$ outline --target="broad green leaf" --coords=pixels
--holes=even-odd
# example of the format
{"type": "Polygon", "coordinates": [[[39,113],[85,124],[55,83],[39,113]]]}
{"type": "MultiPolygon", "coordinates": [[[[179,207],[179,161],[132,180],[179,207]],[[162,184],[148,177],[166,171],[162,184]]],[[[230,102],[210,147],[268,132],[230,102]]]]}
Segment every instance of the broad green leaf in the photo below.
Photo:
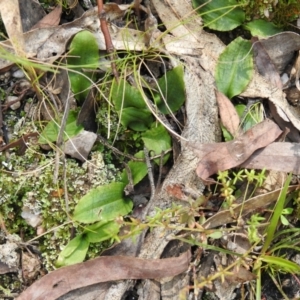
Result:
{"type": "Polygon", "coordinates": [[[266,21],[266,20],[259,19],[250,22],[244,25],[244,28],[250,31],[252,36],[262,37],[266,37],[274,35],[283,31],[283,30],[277,27],[274,23],[266,21]]]}
{"type": "Polygon", "coordinates": [[[76,206],[74,212],[73,220],[83,223],[93,223],[99,221],[105,222],[110,221],[114,219],[119,216],[123,216],[129,213],[132,209],[132,200],[124,198],[124,190],[125,184],[121,182],[114,182],[107,185],[101,186],[97,188],[91,190],[83,197],[80,200],[76,206]]]}
{"type": "MultiPolygon", "coordinates": [[[[131,175],[133,180],[133,184],[135,185],[141,181],[147,174],[147,166],[145,162],[131,161],[128,164],[129,167],[131,171],[131,175]]],[[[124,169],[121,175],[121,179],[124,184],[126,185],[129,183],[128,176],[126,169],[124,169]]]]}
{"type": "Polygon", "coordinates": [[[156,104],[160,111],[165,114],[169,114],[170,112],[174,112],[178,110],[183,104],[185,100],[185,89],[183,76],[184,76],[183,66],[179,65],[181,66],[176,67],[169,71],[162,77],[158,79],[158,84],[163,96],[159,93],[155,93],[154,98],[156,104]]]}
{"type": "Polygon", "coordinates": [[[139,90],[126,82],[127,81],[121,80],[118,84],[114,79],[112,86],[112,94],[111,96],[114,103],[116,109],[121,119],[122,126],[128,127],[136,131],[143,131],[148,129],[153,121],[153,118],[151,113],[147,107],[139,90]]]}
{"type": "MultiPolygon", "coordinates": [[[[46,144],[50,142],[55,142],[57,139],[60,128],[60,124],[61,120],[56,120],[58,121],[51,120],[46,126],[42,132],[39,138],[38,142],[41,144],[46,144]]],[[[80,133],[83,129],[83,125],[77,125],[76,120],[77,122],[77,112],[73,111],[70,111],[66,122],[65,132],[64,137],[64,141],[68,140],[71,137],[75,136],[80,133]]]]}
{"type": "Polygon", "coordinates": [[[148,108],[143,109],[139,109],[134,107],[128,107],[126,108],[125,108],[121,111],[119,111],[119,115],[121,116],[121,122],[124,127],[128,128],[128,127],[136,131],[143,131],[148,130],[152,123],[153,123],[153,119],[151,114],[148,108]]]}
{"type": "Polygon", "coordinates": [[[204,0],[192,0],[193,8],[200,8],[197,10],[204,22],[204,25],[212,29],[219,31],[229,31],[239,26],[244,22],[245,18],[245,14],[243,10],[238,7],[237,1],[233,0],[210,0],[212,1],[204,0]]]}
{"type": "Polygon", "coordinates": [[[104,241],[114,237],[118,234],[120,227],[120,226],[116,221],[105,222],[107,223],[99,222],[85,227],[85,233],[87,238],[90,243],[95,243],[104,241]]]}
{"type": "Polygon", "coordinates": [[[72,90],[77,100],[82,101],[85,99],[89,92],[89,90],[92,84],[94,75],[93,72],[99,65],[99,51],[96,39],[92,33],[88,31],[81,31],[75,35],[70,45],[70,50],[68,54],[67,61],[67,67],[71,70],[68,72],[69,76],[72,90]],[[77,71],[76,73],[71,71],[73,70],[77,71]]]}
{"type": "Polygon", "coordinates": [[[217,64],[215,78],[216,76],[216,83],[218,88],[222,93],[231,98],[239,94],[244,91],[251,79],[253,74],[253,62],[250,42],[239,37],[236,39],[227,46],[220,56],[217,64]]]}
{"type": "Polygon", "coordinates": [[[59,255],[59,256],[56,263],[57,267],[60,267],[74,264],[79,263],[83,261],[86,255],[89,246],[89,242],[85,236],[83,235],[78,235],[78,236],[71,240],[65,247],[59,255]]]}
{"type": "MultiPolygon", "coordinates": [[[[161,154],[162,152],[167,150],[171,148],[171,138],[169,134],[165,128],[160,124],[157,125],[157,127],[155,123],[155,127],[154,127],[147,131],[142,134],[142,139],[144,142],[146,147],[150,152],[152,156],[161,154]]],[[[163,160],[163,164],[167,162],[169,155],[165,155],[163,160]]],[[[160,159],[155,159],[154,161],[158,164],[160,163],[160,159]]]]}

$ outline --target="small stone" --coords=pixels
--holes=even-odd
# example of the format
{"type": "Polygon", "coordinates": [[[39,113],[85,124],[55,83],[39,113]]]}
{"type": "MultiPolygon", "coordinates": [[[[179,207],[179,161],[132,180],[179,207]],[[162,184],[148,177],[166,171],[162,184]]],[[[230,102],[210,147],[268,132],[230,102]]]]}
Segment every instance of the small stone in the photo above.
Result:
{"type": "Polygon", "coordinates": [[[64,149],[64,153],[83,162],[86,161],[87,158],[96,140],[97,136],[95,133],[87,131],[81,131],[77,136],[73,137],[66,142],[65,145],[64,149]]]}
{"type": "MultiPolygon", "coordinates": [[[[20,108],[21,104],[19,100],[18,102],[16,102],[13,104],[9,106],[12,110],[18,110],[16,109],[20,108]]],[[[10,104],[9,103],[14,101],[18,99],[18,97],[16,96],[8,96],[7,99],[6,104],[10,104]]]]}
{"type": "Polygon", "coordinates": [[[12,75],[14,78],[20,79],[25,77],[25,76],[24,72],[20,69],[19,69],[15,71],[14,71],[12,75]]]}

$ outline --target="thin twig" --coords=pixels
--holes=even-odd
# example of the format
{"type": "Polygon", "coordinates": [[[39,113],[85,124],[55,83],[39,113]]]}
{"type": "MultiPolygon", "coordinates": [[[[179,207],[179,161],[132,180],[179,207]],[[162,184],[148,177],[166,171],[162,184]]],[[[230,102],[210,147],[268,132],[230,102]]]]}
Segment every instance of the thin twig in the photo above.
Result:
{"type": "Polygon", "coordinates": [[[134,193],[134,184],[131,170],[129,166],[125,163],[124,164],[125,168],[127,173],[127,175],[129,182],[124,189],[124,192],[126,196],[131,195],[134,193]]]}
{"type": "Polygon", "coordinates": [[[70,109],[70,102],[68,98],[65,104],[64,112],[60,126],[60,129],[58,135],[56,144],[57,146],[55,160],[54,176],[53,180],[54,184],[56,184],[58,180],[59,169],[59,165],[60,155],[61,153],[63,156],[63,160],[65,157],[65,155],[61,148],[62,148],[65,129],[66,128],[66,124],[70,109]]]}
{"type": "Polygon", "coordinates": [[[152,167],[149,156],[149,152],[147,148],[145,146],[144,150],[146,162],[147,167],[148,171],[148,176],[150,184],[151,192],[151,200],[154,197],[155,193],[155,187],[153,174],[152,167]]]}
{"type": "Polygon", "coordinates": [[[159,175],[156,186],[159,187],[161,183],[162,172],[163,164],[163,160],[165,155],[165,151],[162,151],[161,153],[159,165],[159,175]]]}
{"type": "Polygon", "coordinates": [[[98,15],[100,23],[100,27],[105,39],[106,49],[109,55],[109,59],[111,60],[111,65],[113,74],[117,81],[118,81],[119,77],[115,62],[114,48],[108,28],[106,18],[106,14],[103,5],[103,0],[97,0],[98,11],[98,15]]]}

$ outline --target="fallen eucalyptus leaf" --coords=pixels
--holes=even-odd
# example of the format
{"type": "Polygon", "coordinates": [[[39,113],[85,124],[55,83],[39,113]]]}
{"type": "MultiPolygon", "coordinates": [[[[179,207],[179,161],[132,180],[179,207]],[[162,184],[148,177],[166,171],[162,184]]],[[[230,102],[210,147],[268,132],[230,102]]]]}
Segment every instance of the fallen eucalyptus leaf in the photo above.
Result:
{"type": "Polygon", "coordinates": [[[300,175],[300,166],[299,162],[300,158],[300,144],[294,143],[275,142],[265,147],[264,149],[260,149],[254,152],[246,161],[242,163],[241,167],[253,169],[262,169],[264,168],[268,170],[280,171],[300,175]]]}
{"type": "Polygon", "coordinates": [[[266,146],[275,140],[282,132],[276,124],[270,120],[266,119],[266,120],[256,125],[234,140],[229,142],[209,144],[188,143],[193,148],[195,153],[200,159],[196,172],[198,176],[204,180],[208,178],[211,175],[223,170],[229,169],[237,166],[244,162],[255,150],[266,146]]]}
{"type": "Polygon", "coordinates": [[[272,84],[272,85],[282,89],[282,84],[281,79],[279,73],[276,68],[268,53],[265,49],[262,43],[256,38],[252,38],[254,57],[254,59],[258,72],[272,84]]]}
{"type": "Polygon", "coordinates": [[[62,7],[63,6],[59,5],[54,9],[51,12],[45,16],[30,29],[32,30],[38,28],[43,28],[56,26],[58,25],[60,21],[60,17],[62,12],[62,7]]]}
{"type": "Polygon", "coordinates": [[[26,289],[16,300],[26,300],[31,299],[40,300],[44,299],[51,300],[57,299],[61,296],[73,290],[83,287],[98,283],[112,281],[116,281],[124,279],[151,279],[168,277],[177,275],[187,270],[189,266],[191,255],[189,250],[177,257],[162,259],[144,259],[126,256],[111,256],[101,257],[82,263],[58,269],[46,275],[26,289]]]}
{"type": "MultiPolygon", "coordinates": [[[[281,188],[271,192],[256,196],[236,206],[229,210],[220,211],[208,219],[202,224],[203,228],[208,229],[213,228],[238,221],[234,216],[238,217],[242,211],[242,217],[256,210],[261,208],[266,207],[271,204],[277,200],[280,194],[282,189],[281,188]]],[[[289,192],[296,190],[299,186],[290,186],[288,189],[289,192]]]]}
{"type": "Polygon", "coordinates": [[[218,91],[216,91],[216,99],[218,104],[220,117],[222,123],[232,136],[234,136],[238,135],[240,120],[240,118],[234,106],[230,100],[222,93],[218,91]]]}

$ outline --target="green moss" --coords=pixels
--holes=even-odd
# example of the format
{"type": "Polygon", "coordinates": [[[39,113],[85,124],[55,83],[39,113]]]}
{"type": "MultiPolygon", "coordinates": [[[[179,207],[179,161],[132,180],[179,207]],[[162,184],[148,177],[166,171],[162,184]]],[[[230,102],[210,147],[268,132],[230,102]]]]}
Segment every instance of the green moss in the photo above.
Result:
{"type": "Polygon", "coordinates": [[[298,18],[300,14],[300,2],[297,0],[251,0],[247,1],[243,0],[238,1],[243,5],[243,8],[246,14],[246,20],[263,19],[274,22],[277,26],[286,27],[291,22],[292,22],[298,18]]]}
{"type": "MultiPolygon", "coordinates": [[[[14,153],[10,153],[10,162],[6,165],[14,171],[3,170],[0,179],[0,212],[4,217],[5,226],[10,233],[15,233],[24,236],[24,241],[27,241],[37,236],[36,229],[27,224],[21,216],[22,211],[24,207],[28,208],[31,212],[40,216],[42,220],[41,226],[45,232],[51,231],[39,239],[40,249],[44,258],[44,264],[47,270],[53,270],[53,264],[62,248],[67,244],[72,235],[83,230],[82,228],[76,228],[77,224],[70,224],[59,227],[61,225],[69,221],[66,206],[66,202],[64,192],[64,183],[63,166],[60,165],[58,181],[55,185],[53,178],[55,163],[55,153],[42,154],[38,146],[28,148],[24,156],[18,156],[14,153]]],[[[91,188],[111,182],[115,180],[119,172],[111,165],[106,165],[103,160],[100,152],[93,152],[90,160],[81,166],[74,159],[67,159],[66,170],[66,180],[68,196],[68,211],[70,216],[78,200],[88,192],[91,188]]],[[[0,155],[0,162],[4,164],[5,160],[4,155],[0,155]]],[[[93,256],[94,251],[91,251],[90,256],[93,256]]]]}

